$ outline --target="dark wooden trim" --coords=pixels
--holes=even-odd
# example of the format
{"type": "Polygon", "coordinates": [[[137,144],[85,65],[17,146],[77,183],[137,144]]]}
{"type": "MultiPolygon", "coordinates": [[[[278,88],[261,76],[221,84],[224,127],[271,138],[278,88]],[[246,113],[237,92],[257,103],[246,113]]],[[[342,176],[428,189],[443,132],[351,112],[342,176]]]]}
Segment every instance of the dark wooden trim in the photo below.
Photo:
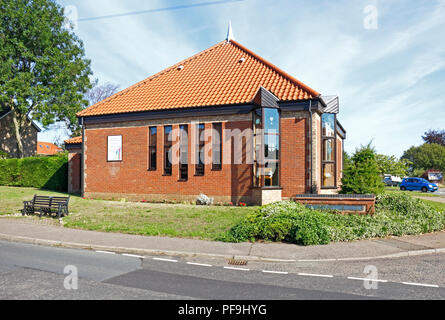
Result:
{"type": "Polygon", "coordinates": [[[80,149],[82,148],[82,143],[79,143],[75,144],[65,144],[65,149],[69,151],[69,150],[80,149]]]}
{"type": "Polygon", "coordinates": [[[310,107],[313,113],[314,112],[323,113],[323,105],[320,100],[321,99],[310,99],[306,100],[278,102],[278,104],[279,108],[283,111],[308,111],[310,107]]]}
{"type": "Polygon", "coordinates": [[[248,103],[246,104],[230,105],[206,107],[201,107],[185,108],[166,110],[140,112],[116,114],[98,116],[82,117],[84,124],[92,124],[109,123],[129,121],[148,120],[175,118],[207,116],[238,114],[248,114],[255,105],[248,103]]]}

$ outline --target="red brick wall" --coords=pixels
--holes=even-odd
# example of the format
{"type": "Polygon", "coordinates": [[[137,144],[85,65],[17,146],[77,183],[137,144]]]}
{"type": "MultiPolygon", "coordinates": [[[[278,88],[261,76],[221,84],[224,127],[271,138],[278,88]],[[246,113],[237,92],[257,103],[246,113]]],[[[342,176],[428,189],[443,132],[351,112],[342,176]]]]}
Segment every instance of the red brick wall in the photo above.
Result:
{"type": "MultiPolygon", "coordinates": [[[[118,128],[86,129],[85,194],[140,195],[158,195],[173,200],[182,200],[180,196],[195,196],[202,193],[215,198],[219,197],[235,202],[241,198],[245,201],[252,196],[252,189],[253,169],[251,164],[246,164],[246,142],[243,143],[243,164],[223,164],[221,171],[212,171],[211,163],[205,165],[205,176],[195,176],[195,166],[191,161],[193,154],[192,149],[196,146],[192,142],[191,127],[189,123],[189,152],[188,181],[179,181],[179,165],[173,163],[172,176],[164,176],[163,163],[164,132],[162,124],[157,127],[157,171],[148,171],[148,126],[118,128]],[[107,162],[107,136],[122,135],[123,141],[123,162],[107,162]]],[[[309,166],[307,145],[310,140],[308,133],[309,124],[306,118],[281,118],[281,155],[280,164],[281,168],[280,179],[283,198],[290,198],[297,194],[305,194],[308,190],[307,182],[309,166]]],[[[223,129],[236,129],[243,130],[252,128],[252,121],[237,121],[235,122],[223,122],[223,129]]],[[[211,136],[207,136],[205,145],[206,153],[212,159],[211,144],[211,136]]],[[[223,136],[223,155],[227,147],[231,147],[233,152],[234,145],[229,143],[223,136]]],[[[341,168],[341,148],[338,148],[337,156],[339,160],[338,167],[338,176],[341,168]]],[[[210,131],[212,123],[205,123],[206,132],[210,131]]],[[[178,129],[180,125],[173,125],[173,129],[178,129]]]]}
{"type": "Polygon", "coordinates": [[[292,119],[283,118],[281,122],[281,187],[283,188],[282,195],[283,197],[288,198],[296,194],[304,194],[306,190],[307,164],[306,153],[306,145],[308,138],[306,132],[306,119],[290,118],[292,119]]]}
{"type": "Polygon", "coordinates": [[[79,193],[81,190],[81,186],[80,181],[81,177],[80,173],[81,161],[81,153],[70,153],[69,156],[69,164],[68,162],[69,170],[69,174],[70,176],[68,182],[69,180],[68,192],[71,193],[79,193]]]}
{"type": "MultiPolygon", "coordinates": [[[[187,195],[192,196],[204,193],[209,196],[242,197],[251,197],[252,166],[245,164],[237,165],[223,164],[221,171],[212,171],[212,164],[205,164],[205,176],[195,176],[195,167],[192,163],[191,158],[194,145],[191,140],[191,129],[189,124],[189,150],[188,181],[179,181],[179,165],[173,163],[172,176],[163,176],[164,155],[163,151],[164,143],[163,126],[158,126],[157,135],[157,171],[148,171],[148,126],[105,129],[85,129],[86,141],[86,177],[85,194],[92,194],[97,193],[110,194],[170,195],[173,201],[175,196],[187,195]],[[123,143],[123,162],[107,162],[107,136],[122,135],[123,143]]],[[[223,123],[223,132],[226,126],[230,129],[238,128],[243,130],[252,126],[250,121],[223,123]]],[[[211,137],[207,137],[205,147],[211,160],[211,137]]],[[[206,130],[212,128],[211,123],[205,123],[206,130]]],[[[223,149],[229,147],[228,143],[223,143],[223,149]]],[[[173,125],[173,130],[178,129],[180,125],[173,125]]]]}

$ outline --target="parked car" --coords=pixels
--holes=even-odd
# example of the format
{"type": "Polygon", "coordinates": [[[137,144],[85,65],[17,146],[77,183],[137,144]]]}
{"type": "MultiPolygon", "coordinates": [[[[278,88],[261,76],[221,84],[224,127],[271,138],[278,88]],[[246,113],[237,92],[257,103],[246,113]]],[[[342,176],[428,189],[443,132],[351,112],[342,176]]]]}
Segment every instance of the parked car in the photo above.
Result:
{"type": "Polygon", "coordinates": [[[393,186],[395,187],[401,184],[402,180],[400,177],[389,175],[385,175],[383,181],[387,186],[393,186]]]}
{"type": "Polygon", "coordinates": [[[405,178],[400,185],[400,190],[404,191],[408,190],[409,191],[413,191],[413,190],[425,192],[434,192],[438,190],[438,188],[437,184],[431,183],[427,180],[422,178],[405,178]]]}

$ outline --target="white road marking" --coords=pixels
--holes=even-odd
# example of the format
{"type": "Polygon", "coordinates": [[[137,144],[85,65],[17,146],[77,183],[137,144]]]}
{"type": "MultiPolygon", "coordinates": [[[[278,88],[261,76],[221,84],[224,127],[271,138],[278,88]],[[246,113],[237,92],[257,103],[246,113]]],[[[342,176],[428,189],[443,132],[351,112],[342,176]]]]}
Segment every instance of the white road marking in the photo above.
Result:
{"type": "Polygon", "coordinates": [[[289,274],[288,272],[272,271],[266,270],[262,270],[263,273],[279,274],[285,274],[285,275],[289,274]]]}
{"type": "Polygon", "coordinates": [[[109,254],[115,255],[116,253],[115,252],[101,251],[96,251],[96,253],[100,253],[109,254]]]}
{"type": "Polygon", "coordinates": [[[317,274],[301,273],[298,273],[298,275],[303,276],[319,277],[329,278],[333,278],[333,275],[329,275],[317,274]]]}
{"type": "Polygon", "coordinates": [[[153,258],[153,260],[168,262],[175,262],[175,263],[179,261],[177,260],[170,259],[158,258],[153,258]]]}
{"type": "Polygon", "coordinates": [[[227,267],[225,267],[223,268],[226,269],[232,270],[245,271],[250,271],[250,269],[244,268],[227,267]]]}
{"type": "Polygon", "coordinates": [[[367,281],[380,282],[384,283],[388,282],[388,280],[374,279],[364,278],[352,277],[348,277],[348,279],[352,280],[367,281]]]}
{"type": "Polygon", "coordinates": [[[191,262],[187,262],[188,265],[201,266],[208,267],[212,267],[212,265],[208,264],[195,263],[191,262]]]}
{"type": "Polygon", "coordinates": [[[416,283],[406,282],[402,282],[402,284],[416,286],[431,287],[435,288],[439,288],[439,286],[437,285],[428,284],[416,283]]]}
{"type": "Polygon", "coordinates": [[[130,254],[121,254],[124,256],[138,258],[142,259],[145,257],[142,256],[130,254]]]}

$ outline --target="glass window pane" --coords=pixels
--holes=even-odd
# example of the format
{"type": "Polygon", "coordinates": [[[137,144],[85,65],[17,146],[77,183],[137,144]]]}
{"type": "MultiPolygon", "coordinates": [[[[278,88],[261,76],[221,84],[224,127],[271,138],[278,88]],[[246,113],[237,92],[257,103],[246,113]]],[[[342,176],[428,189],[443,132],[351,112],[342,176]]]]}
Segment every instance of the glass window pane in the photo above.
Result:
{"type": "Polygon", "coordinates": [[[323,161],[334,161],[334,140],[332,139],[326,139],[325,141],[324,139],[323,150],[323,161]]]}
{"type": "Polygon", "coordinates": [[[266,162],[264,170],[264,179],[265,187],[272,187],[279,186],[279,167],[278,162],[266,162]]]}
{"type": "Polygon", "coordinates": [[[335,168],[334,164],[323,164],[323,187],[335,187],[335,168]]]}
{"type": "Polygon", "coordinates": [[[327,136],[334,137],[335,123],[335,115],[333,114],[323,114],[322,117],[322,134],[323,136],[327,136]]]}
{"type": "Polygon", "coordinates": [[[279,114],[277,109],[269,108],[265,108],[264,111],[264,127],[265,133],[273,133],[278,134],[279,132],[279,114]]]}
{"type": "Polygon", "coordinates": [[[265,155],[264,153],[265,159],[275,160],[279,160],[279,136],[277,135],[265,135],[265,145],[264,143],[265,151],[265,155]]]}
{"type": "Polygon", "coordinates": [[[254,124],[255,132],[258,132],[258,130],[262,129],[262,109],[256,109],[254,113],[254,124]]]}

